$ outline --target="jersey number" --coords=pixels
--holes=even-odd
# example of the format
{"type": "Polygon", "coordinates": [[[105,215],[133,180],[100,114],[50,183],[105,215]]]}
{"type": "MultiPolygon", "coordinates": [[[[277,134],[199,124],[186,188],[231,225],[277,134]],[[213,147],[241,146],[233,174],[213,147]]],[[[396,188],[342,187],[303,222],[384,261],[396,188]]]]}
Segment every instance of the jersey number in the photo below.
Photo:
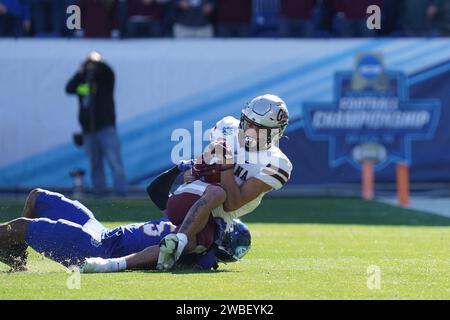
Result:
{"type": "Polygon", "coordinates": [[[151,223],[145,224],[143,227],[143,231],[146,235],[155,237],[159,237],[164,231],[166,225],[168,225],[170,229],[170,233],[171,232],[175,231],[175,226],[171,223],[168,221],[162,221],[157,224],[153,223],[151,223]]]}

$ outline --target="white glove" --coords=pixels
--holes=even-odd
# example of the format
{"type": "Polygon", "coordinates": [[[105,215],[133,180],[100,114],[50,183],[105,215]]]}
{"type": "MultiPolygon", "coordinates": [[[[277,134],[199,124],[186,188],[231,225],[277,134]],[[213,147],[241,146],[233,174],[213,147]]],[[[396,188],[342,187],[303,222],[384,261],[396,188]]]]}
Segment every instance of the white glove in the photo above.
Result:
{"type": "Polygon", "coordinates": [[[126,269],[126,263],[124,258],[106,259],[96,257],[94,258],[87,258],[82,266],[81,265],[80,271],[83,273],[103,273],[118,272],[126,269]]]}

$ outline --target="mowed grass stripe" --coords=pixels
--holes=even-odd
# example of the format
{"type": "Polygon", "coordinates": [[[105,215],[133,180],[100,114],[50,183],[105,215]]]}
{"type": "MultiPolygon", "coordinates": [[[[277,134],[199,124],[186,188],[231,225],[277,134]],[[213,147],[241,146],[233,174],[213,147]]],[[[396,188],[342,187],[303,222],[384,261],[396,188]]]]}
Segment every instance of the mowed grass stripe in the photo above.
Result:
{"type": "MultiPolygon", "coordinates": [[[[217,272],[189,273],[128,272],[116,274],[81,275],[81,290],[69,290],[66,284],[69,276],[63,267],[32,252],[30,258],[30,273],[6,274],[7,267],[0,264],[0,299],[450,299],[450,259],[449,255],[450,235],[447,219],[414,211],[395,208],[373,202],[367,202],[356,199],[268,199],[258,211],[245,218],[252,232],[253,242],[251,251],[241,262],[221,266],[217,272]],[[371,291],[367,286],[367,268],[372,265],[378,266],[381,271],[381,289],[371,291]],[[367,215],[376,223],[359,223],[367,215]],[[317,210],[316,222],[310,224],[315,210],[317,210]],[[276,223],[275,216],[279,219],[284,223],[276,223]]],[[[109,228],[127,222],[143,221],[141,212],[149,210],[147,201],[129,201],[113,203],[96,201],[92,203],[96,208],[95,213],[104,217],[110,216],[111,220],[105,223],[109,228]],[[120,213],[127,215],[136,212],[136,219],[120,219],[120,213]]],[[[14,200],[8,204],[2,203],[0,213],[4,215],[6,206],[14,206],[14,200]]],[[[16,205],[21,211],[18,201],[16,205]]]]}

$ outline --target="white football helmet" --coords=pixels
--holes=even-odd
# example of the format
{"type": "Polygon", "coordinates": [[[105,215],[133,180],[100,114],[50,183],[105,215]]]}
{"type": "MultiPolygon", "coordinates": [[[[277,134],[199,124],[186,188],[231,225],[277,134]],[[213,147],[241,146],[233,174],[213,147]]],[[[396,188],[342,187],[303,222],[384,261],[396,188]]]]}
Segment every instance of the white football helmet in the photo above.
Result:
{"type": "Polygon", "coordinates": [[[243,134],[246,148],[261,150],[269,149],[272,145],[276,145],[278,141],[282,136],[288,124],[289,116],[288,110],[285,102],[278,96],[270,94],[266,94],[257,97],[247,104],[241,113],[240,124],[241,134],[243,134]],[[249,135],[248,130],[256,127],[255,132],[257,134],[249,135]]]}

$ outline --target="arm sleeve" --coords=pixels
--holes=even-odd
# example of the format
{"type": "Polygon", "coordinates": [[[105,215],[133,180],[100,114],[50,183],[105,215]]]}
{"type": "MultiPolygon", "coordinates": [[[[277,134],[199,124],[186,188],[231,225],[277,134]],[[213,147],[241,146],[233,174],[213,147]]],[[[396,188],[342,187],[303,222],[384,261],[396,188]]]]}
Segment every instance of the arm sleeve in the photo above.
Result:
{"type": "Polygon", "coordinates": [[[146,189],[147,193],[154,204],[162,211],[166,209],[166,204],[169,197],[169,193],[172,186],[175,180],[180,173],[180,171],[177,166],[176,166],[164,172],[155,178],[146,189]]]}

